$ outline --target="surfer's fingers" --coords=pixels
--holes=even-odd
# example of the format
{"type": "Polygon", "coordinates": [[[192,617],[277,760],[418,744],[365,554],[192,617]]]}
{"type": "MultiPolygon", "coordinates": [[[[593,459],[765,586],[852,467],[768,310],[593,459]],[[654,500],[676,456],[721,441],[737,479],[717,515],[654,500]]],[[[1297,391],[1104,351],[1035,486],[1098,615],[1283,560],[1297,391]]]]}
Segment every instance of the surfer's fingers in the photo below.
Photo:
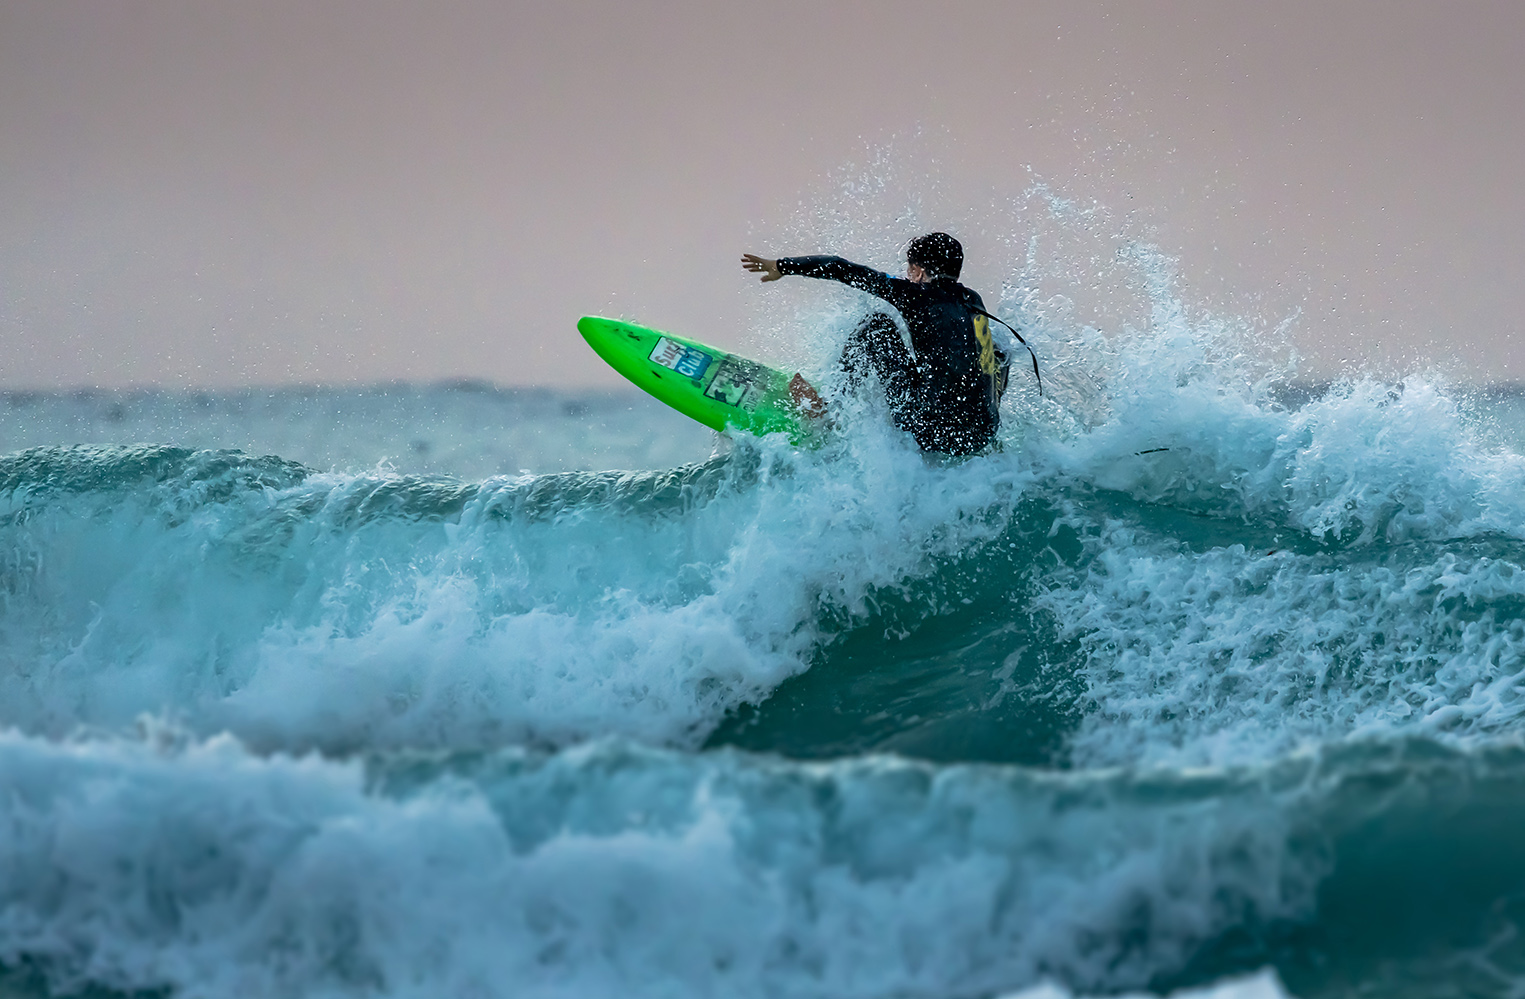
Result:
{"type": "Polygon", "coordinates": [[[776,260],[761,257],[754,254],[742,254],[742,265],[746,271],[762,274],[761,281],[765,282],[779,280],[782,276],[778,269],[776,260]]]}

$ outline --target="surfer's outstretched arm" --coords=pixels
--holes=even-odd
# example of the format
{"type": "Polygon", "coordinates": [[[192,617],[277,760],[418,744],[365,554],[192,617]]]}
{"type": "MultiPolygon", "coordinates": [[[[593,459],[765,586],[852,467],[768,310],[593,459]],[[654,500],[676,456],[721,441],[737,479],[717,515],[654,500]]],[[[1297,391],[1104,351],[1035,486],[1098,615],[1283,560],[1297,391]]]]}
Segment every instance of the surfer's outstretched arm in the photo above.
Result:
{"type": "Polygon", "coordinates": [[[897,278],[836,256],[811,256],[770,259],[746,253],[742,259],[744,269],[763,274],[762,281],[778,280],[781,276],[796,275],[836,281],[883,299],[898,308],[903,308],[904,304],[917,290],[917,283],[903,278],[897,278]]]}

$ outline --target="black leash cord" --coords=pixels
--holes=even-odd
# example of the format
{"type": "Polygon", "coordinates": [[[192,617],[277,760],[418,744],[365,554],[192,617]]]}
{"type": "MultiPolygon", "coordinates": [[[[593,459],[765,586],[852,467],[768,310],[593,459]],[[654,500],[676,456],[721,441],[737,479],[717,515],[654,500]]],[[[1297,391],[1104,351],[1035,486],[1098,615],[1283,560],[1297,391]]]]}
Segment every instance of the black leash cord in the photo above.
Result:
{"type": "Polygon", "coordinates": [[[1004,326],[1015,337],[1017,341],[1029,351],[1032,360],[1033,370],[1041,398],[1044,394],[1036,355],[1032,348],[1016,329],[1000,318],[981,309],[970,306],[973,311],[1004,326]]]}

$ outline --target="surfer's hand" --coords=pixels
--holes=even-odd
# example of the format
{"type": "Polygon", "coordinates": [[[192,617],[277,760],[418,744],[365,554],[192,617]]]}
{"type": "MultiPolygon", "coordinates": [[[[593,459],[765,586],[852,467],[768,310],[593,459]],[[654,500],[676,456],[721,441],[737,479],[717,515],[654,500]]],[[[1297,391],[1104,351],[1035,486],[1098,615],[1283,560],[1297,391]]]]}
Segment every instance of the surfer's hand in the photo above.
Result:
{"type": "Polygon", "coordinates": [[[761,281],[766,282],[779,280],[783,276],[779,270],[777,260],[764,258],[753,254],[743,254],[742,259],[742,265],[746,271],[762,274],[761,281]]]}

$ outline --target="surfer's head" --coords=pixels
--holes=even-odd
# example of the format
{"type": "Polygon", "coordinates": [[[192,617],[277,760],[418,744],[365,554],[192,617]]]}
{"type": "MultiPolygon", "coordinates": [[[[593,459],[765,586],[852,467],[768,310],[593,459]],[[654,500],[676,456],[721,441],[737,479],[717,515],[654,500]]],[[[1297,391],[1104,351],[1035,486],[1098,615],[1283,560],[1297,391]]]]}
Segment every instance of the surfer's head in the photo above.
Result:
{"type": "Polygon", "coordinates": [[[907,249],[907,263],[921,268],[929,280],[941,277],[957,279],[961,271],[964,256],[961,244],[953,237],[941,231],[913,238],[907,249]]]}

